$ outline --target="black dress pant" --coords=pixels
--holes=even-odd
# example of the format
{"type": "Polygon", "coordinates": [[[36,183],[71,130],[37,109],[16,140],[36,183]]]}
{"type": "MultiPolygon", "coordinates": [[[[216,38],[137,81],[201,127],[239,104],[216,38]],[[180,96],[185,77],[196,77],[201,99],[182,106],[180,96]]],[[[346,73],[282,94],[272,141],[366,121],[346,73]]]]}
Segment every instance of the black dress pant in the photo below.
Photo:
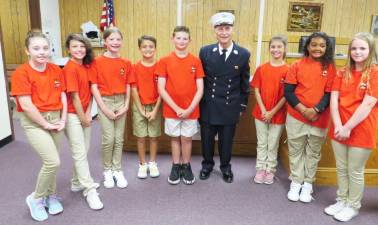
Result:
{"type": "Polygon", "coordinates": [[[220,158],[220,168],[223,173],[231,170],[231,164],[230,164],[232,152],[232,148],[233,140],[235,132],[236,124],[230,125],[212,125],[207,123],[201,122],[201,140],[203,160],[202,163],[202,167],[207,169],[212,170],[214,165],[214,161],[213,159],[214,153],[215,137],[218,133],[218,150],[220,158]]]}

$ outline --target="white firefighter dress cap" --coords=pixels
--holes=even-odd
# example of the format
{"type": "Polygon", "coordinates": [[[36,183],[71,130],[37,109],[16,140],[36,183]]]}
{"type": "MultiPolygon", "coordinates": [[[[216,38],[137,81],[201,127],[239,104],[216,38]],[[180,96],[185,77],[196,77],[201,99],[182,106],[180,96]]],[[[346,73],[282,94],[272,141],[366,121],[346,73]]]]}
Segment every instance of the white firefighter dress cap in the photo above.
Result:
{"type": "Polygon", "coordinates": [[[213,27],[221,25],[231,25],[231,27],[234,23],[235,17],[232,13],[226,12],[221,12],[214,14],[211,18],[211,22],[213,26],[213,27]]]}

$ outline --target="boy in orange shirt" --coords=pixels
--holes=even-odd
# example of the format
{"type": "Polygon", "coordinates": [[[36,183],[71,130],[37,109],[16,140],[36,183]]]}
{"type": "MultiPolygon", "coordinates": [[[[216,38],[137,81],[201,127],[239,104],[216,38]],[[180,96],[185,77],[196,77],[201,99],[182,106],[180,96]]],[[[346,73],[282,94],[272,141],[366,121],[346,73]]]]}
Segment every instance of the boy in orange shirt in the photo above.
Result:
{"type": "Polygon", "coordinates": [[[173,30],[172,41],[175,46],[175,51],[168,55],[160,59],[157,66],[156,73],[159,76],[158,81],[158,90],[161,97],[164,101],[163,108],[163,115],[165,119],[165,133],[171,137],[172,157],[173,163],[170,175],[167,180],[171,184],[178,184],[182,175],[183,182],[188,185],[195,183],[195,178],[192,172],[190,164],[192,144],[192,136],[198,132],[199,102],[203,94],[203,81],[204,73],[201,62],[198,58],[189,53],[187,49],[190,42],[190,33],[188,28],[184,26],[178,26],[173,30]]]}
{"type": "Polygon", "coordinates": [[[361,204],[364,188],[364,171],[366,162],[371,154],[371,150],[376,147],[376,142],[378,118],[378,108],[376,104],[378,99],[378,74],[377,57],[374,37],[369,33],[356,33],[349,46],[348,55],[348,62],[345,68],[339,70],[332,86],[330,109],[331,108],[332,123],[329,135],[332,140],[332,146],[336,160],[338,188],[337,193],[336,203],[325,208],[325,213],[332,216],[337,220],[345,222],[350,220],[358,214],[361,204]]]}
{"type": "Polygon", "coordinates": [[[137,141],[139,160],[138,178],[147,178],[148,172],[149,172],[150,177],[157,177],[160,175],[156,161],[157,147],[158,149],[157,137],[161,136],[161,112],[160,108],[161,100],[157,90],[157,78],[155,74],[156,64],[155,58],[156,46],[156,39],[151,36],[144,35],[138,39],[138,46],[143,58],[137,63],[133,65],[133,75],[130,81],[133,100],[132,113],[133,111],[133,134],[138,137],[137,141]],[[145,159],[146,151],[146,138],[149,137],[150,145],[150,154],[149,163],[147,164],[145,159]]]}
{"type": "Polygon", "coordinates": [[[255,106],[252,112],[252,116],[255,117],[255,124],[258,143],[257,144],[256,169],[257,171],[253,181],[257,183],[273,184],[274,180],[274,174],[276,170],[277,162],[277,152],[279,145],[279,141],[284,127],[286,116],[286,110],[284,106],[286,101],[284,97],[283,84],[288,68],[284,60],[286,52],[287,41],[286,37],[280,36],[274,36],[269,43],[270,55],[271,53],[270,61],[258,67],[250,84],[254,91],[257,104],[255,106]]]}

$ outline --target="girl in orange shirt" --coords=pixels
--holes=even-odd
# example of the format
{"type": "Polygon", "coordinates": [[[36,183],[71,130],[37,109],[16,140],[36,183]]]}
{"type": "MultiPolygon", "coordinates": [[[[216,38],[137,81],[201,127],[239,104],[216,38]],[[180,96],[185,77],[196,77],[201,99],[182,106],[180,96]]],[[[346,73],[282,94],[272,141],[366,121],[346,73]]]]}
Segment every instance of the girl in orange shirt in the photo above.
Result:
{"type": "Polygon", "coordinates": [[[269,62],[258,67],[250,84],[251,88],[254,88],[255,97],[257,103],[252,112],[252,116],[255,117],[256,132],[258,141],[257,146],[256,168],[257,172],[254,178],[254,183],[259,183],[272,184],[274,181],[274,174],[276,170],[277,162],[277,152],[279,145],[279,141],[284,127],[286,112],[284,105],[286,101],[284,97],[283,88],[283,84],[288,68],[284,60],[286,52],[287,38],[283,36],[274,36],[269,43],[271,57],[269,62]]]}
{"type": "Polygon", "coordinates": [[[58,66],[48,63],[51,50],[49,41],[45,35],[40,32],[34,31],[30,31],[27,35],[25,42],[26,52],[29,57],[29,61],[18,68],[12,75],[12,95],[17,97],[17,111],[20,112],[20,120],[28,141],[41,159],[43,164],[38,176],[35,191],[26,198],[26,202],[29,208],[32,218],[38,221],[43,221],[47,219],[49,214],[57,214],[62,212],[63,208],[56,195],[56,174],[57,170],[60,165],[60,160],[58,150],[59,140],[65,125],[67,113],[67,105],[64,80],[62,71],[58,66]],[[45,207],[49,208],[47,213],[45,207]]]}
{"type": "Polygon", "coordinates": [[[113,188],[115,184],[120,188],[125,188],[128,184],[124,176],[121,163],[124,137],[124,133],[126,118],[126,113],[129,109],[130,91],[130,87],[128,81],[132,71],[132,66],[130,61],[121,57],[120,52],[122,45],[123,37],[121,32],[116,27],[111,27],[104,32],[103,37],[105,41],[106,52],[102,55],[96,58],[95,62],[97,71],[96,75],[92,80],[92,92],[99,107],[99,117],[102,128],[102,150],[104,173],[104,184],[105,188],[113,188]]]}
{"type": "Polygon", "coordinates": [[[69,142],[73,160],[74,160],[73,177],[71,181],[71,191],[75,192],[82,191],[90,208],[96,210],[102,209],[103,205],[96,190],[100,184],[94,182],[89,170],[89,166],[87,158],[87,153],[89,149],[90,140],[91,122],[92,118],[91,113],[92,97],[90,89],[90,76],[95,72],[91,65],[94,59],[93,52],[90,43],[80,34],[69,34],[66,40],[66,46],[71,58],[65,66],[63,72],[65,76],[68,105],[68,114],[67,119],[66,134],[69,142]]]}
{"type": "Polygon", "coordinates": [[[347,64],[345,68],[339,70],[332,87],[331,100],[331,107],[332,125],[329,134],[332,141],[332,145],[336,161],[338,182],[338,186],[336,203],[331,205],[324,210],[326,214],[333,216],[336,220],[343,221],[348,221],[358,214],[363,194],[364,184],[364,170],[366,162],[371,154],[371,150],[376,147],[376,142],[378,118],[378,108],[376,104],[378,97],[378,74],[377,57],[374,37],[369,33],[357,33],[349,44],[347,64]]]}
{"type": "Polygon", "coordinates": [[[329,124],[329,102],[332,82],[335,75],[335,70],[333,56],[333,47],[329,38],[324,32],[315,32],[307,38],[304,48],[304,57],[291,65],[285,80],[285,97],[288,103],[286,125],[288,141],[290,169],[291,171],[290,178],[291,180],[290,189],[287,196],[290,201],[299,201],[307,203],[312,202],[313,183],[315,179],[317,168],[321,153],[321,148],[326,136],[326,130],[329,124]]]}

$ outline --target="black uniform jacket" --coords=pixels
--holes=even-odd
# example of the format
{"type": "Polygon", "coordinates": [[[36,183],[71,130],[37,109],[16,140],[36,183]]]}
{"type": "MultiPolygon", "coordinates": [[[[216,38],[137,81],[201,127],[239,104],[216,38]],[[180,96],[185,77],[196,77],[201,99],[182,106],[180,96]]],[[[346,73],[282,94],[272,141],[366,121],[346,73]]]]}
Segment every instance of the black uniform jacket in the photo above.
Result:
{"type": "Polygon", "coordinates": [[[240,112],[244,111],[246,108],[250,91],[249,85],[250,69],[249,62],[250,54],[247,49],[239,46],[234,43],[232,51],[225,62],[219,54],[218,43],[201,47],[199,56],[201,60],[205,74],[204,83],[204,94],[200,104],[200,121],[213,125],[232,125],[237,123],[240,116],[240,112]]]}

